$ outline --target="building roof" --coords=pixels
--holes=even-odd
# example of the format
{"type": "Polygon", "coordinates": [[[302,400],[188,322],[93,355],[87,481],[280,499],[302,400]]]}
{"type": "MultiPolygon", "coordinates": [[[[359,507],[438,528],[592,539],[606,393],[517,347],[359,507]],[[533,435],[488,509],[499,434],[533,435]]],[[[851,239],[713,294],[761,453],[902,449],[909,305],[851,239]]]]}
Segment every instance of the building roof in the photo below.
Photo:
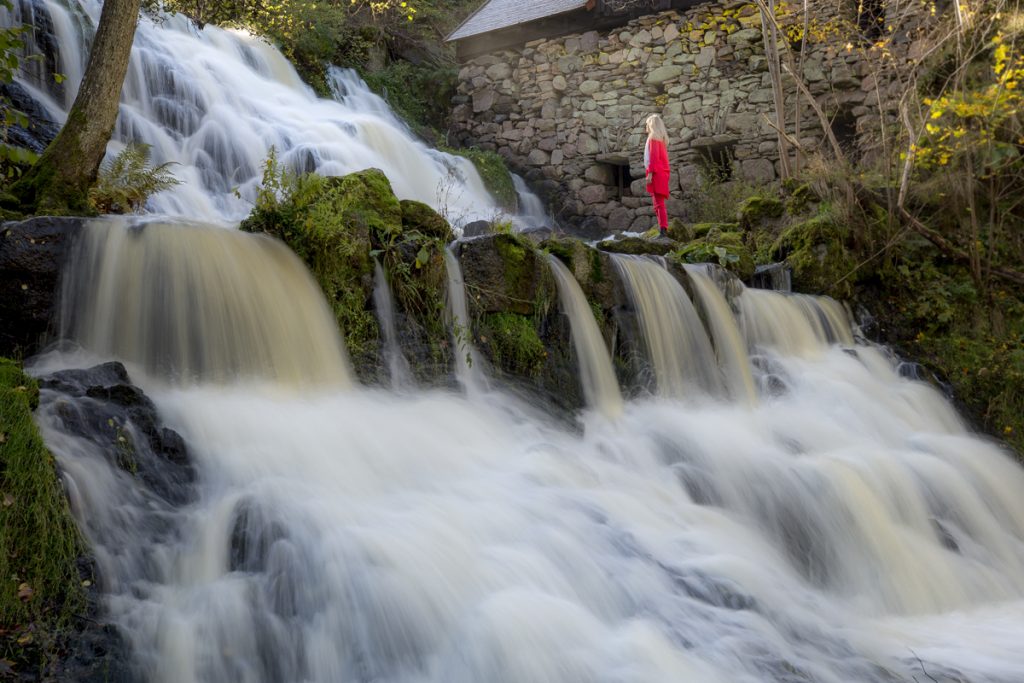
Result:
{"type": "Polygon", "coordinates": [[[448,36],[447,41],[454,41],[522,24],[586,7],[588,0],[489,0],[472,14],[448,36]]]}

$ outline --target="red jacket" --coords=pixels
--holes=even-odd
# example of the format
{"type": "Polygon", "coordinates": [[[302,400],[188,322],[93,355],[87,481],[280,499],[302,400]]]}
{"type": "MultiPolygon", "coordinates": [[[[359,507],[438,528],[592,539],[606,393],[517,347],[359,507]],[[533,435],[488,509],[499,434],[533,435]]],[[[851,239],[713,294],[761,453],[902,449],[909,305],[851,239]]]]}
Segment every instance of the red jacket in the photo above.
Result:
{"type": "Polygon", "coordinates": [[[670,168],[666,146],[664,142],[654,139],[649,139],[649,161],[646,169],[648,180],[646,187],[647,193],[655,195],[669,195],[670,168]]]}

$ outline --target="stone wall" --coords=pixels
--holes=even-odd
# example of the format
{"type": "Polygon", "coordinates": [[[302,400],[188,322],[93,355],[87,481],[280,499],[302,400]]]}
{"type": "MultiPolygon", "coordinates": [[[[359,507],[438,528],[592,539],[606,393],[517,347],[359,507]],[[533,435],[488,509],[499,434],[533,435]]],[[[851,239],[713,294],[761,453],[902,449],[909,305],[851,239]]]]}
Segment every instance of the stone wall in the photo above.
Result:
{"type": "MultiPolygon", "coordinates": [[[[460,144],[496,150],[549,201],[557,218],[594,237],[618,230],[647,230],[656,223],[643,183],[644,119],[653,112],[662,114],[670,135],[669,155],[673,170],[669,215],[684,218],[703,171],[760,184],[779,178],[777,134],[768,119],[774,116],[773,93],[763,46],[760,15],[756,5],[744,0],[703,4],[685,12],[669,11],[643,17],[609,33],[591,32],[530,42],[518,49],[480,56],[462,66],[452,119],[460,144]]],[[[833,128],[850,148],[870,148],[872,134],[881,125],[872,70],[835,34],[809,43],[802,67],[804,80],[833,121],[833,128]]],[[[803,107],[800,146],[811,153],[822,144],[823,133],[817,117],[808,106],[803,107]]],[[[816,22],[839,18],[846,9],[843,2],[812,0],[816,22]]],[[[880,89],[884,99],[891,95],[887,86],[880,89]]]]}

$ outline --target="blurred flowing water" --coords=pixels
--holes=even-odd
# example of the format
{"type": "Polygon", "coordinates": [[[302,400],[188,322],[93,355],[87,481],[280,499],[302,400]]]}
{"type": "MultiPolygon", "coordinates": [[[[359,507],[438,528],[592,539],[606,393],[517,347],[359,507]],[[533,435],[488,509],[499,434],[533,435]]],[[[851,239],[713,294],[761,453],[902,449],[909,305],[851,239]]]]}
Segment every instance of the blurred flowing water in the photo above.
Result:
{"type": "MultiPolygon", "coordinates": [[[[385,172],[398,198],[419,200],[434,207],[457,226],[468,221],[493,218],[503,214],[469,160],[427,147],[351,70],[332,68],[328,73],[334,99],[318,98],[277,48],[254,36],[209,25],[199,30],[180,14],[140,20],[123,92],[118,123],[107,154],[116,154],[128,141],[151,144],[153,163],[174,162],[170,170],[183,184],[151,197],[148,207],[153,213],[234,224],[251,211],[270,148],[275,147],[280,164],[299,172],[316,171],[325,175],[343,175],[375,166],[385,172]]],[[[12,11],[0,8],[0,24],[27,23],[35,28],[26,36],[29,54],[42,55],[42,59],[24,60],[18,81],[55,122],[62,124],[73,102],[88,59],[88,47],[103,4],[97,0],[14,0],[12,11]],[[53,74],[63,74],[66,78],[58,84],[53,74]]],[[[523,215],[514,219],[523,226],[544,223],[546,218],[532,193],[520,187],[523,215]]]]}
{"type": "MultiPolygon", "coordinates": [[[[665,681],[827,683],[917,681],[1016,683],[1024,674],[1024,474],[1004,451],[968,432],[947,401],[927,384],[901,378],[886,350],[856,342],[842,307],[828,299],[746,290],[734,280],[718,291],[746,350],[757,401],[724,393],[727,359],[697,316],[689,355],[658,370],[658,394],[625,402],[616,416],[585,409],[572,426],[470,376],[485,371],[476,362],[459,370],[469,392],[388,390],[353,386],[320,299],[270,241],[207,227],[90,225],[77,259],[102,274],[65,291],[65,311],[113,311],[76,317],[66,336],[96,358],[120,358],[190,448],[198,477],[184,506],[153,505],[133,475],[109,464],[94,444],[61,430],[61,391],[46,389],[37,417],[61,465],[76,515],[96,554],[111,616],[131,642],[138,680],[159,682],[262,683],[289,681],[493,682],[665,681]],[[201,365],[186,352],[135,353],[135,341],[186,329],[203,353],[201,365]],[[221,240],[243,259],[261,259],[259,267],[222,268],[223,258],[205,258],[221,240]],[[249,328],[243,313],[252,307],[276,314],[249,328]],[[171,231],[191,232],[196,252],[177,245],[171,231]],[[125,331],[115,307],[138,306],[125,331]],[[330,366],[334,373],[309,382],[304,373],[330,366]],[[297,346],[295,327],[309,340],[297,346]]],[[[622,259],[623,285],[639,310],[694,311],[683,286],[656,260],[622,259]]],[[[678,349],[677,326],[644,324],[649,349],[678,349]]],[[[38,358],[35,373],[83,362],[71,353],[38,358]]],[[[594,338],[577,311],[571,313],[573,339],[594,338]]],[[[464,295],[453,293],[453,319],[465,323],[464,295]]]]}

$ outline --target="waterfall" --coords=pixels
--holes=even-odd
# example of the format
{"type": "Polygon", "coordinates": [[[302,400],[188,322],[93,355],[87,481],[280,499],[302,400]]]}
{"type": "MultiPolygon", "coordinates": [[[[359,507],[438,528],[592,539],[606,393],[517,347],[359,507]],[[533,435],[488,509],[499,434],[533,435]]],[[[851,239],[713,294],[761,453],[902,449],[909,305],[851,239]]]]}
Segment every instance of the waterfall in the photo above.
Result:
{"type": "Polygon", "coordinates": [[[447,306],[456,366],[456,377],[464,390],[470,393],[478,393],[487,387],[482,368],[482,361],[473,344],[465,291],[465,286],[459,261],[449,247],[445,251],[445,263],[447,275],[447,306]]]}
{"type": "MultiPolygon", "coordinates": [[[[622,403],[618,419],[585,420],[583,429],[522,405],[501,387],[474,392],[484,373],[464,335],[457,334],[460,379],[470,391],[413,390],[397,393],[322,382],[326,375],[347,376],[334,323],[305,272],[280,244],[266,238],[186,225],[100,223],[88,227],[73,257],[77,270],[63,293],[71,334],[95,354],[129,359],[132,378],[152,399],[163,421],[187,442],[195,480],[177,495],[157,495],[151,470],[132,472],[112,457],[104,400],[125,393],[106,389],[70,391],[65,380],[44,381],[37,418],[103,578],[105,613],[129,642],[134,679],[162,683],[331,683],[338,681],[558,683],[644,681],[875,683],[921,680],[1014,683],[1024,671],[1024,470],[990,441],[972,436],[937,390],[900,376],[886,350],[855,342],[839,305],[828,299],[747,290],[733,293],[747,341],[780,387],[753,404],[707,393],[695,366],[719,372],[715,353],[680,283],[654,259],[615,258],[660,378],[658,394],[622,403]],[[168,375],[200,377],[200,382],[166,382],[168,375]],[[782,332],[802,324],[795,343],[782,332]]],[[[467,324],[464,284],[454,255],[447,253],[452,322],[467,324]]],[[[574,343],[596,337],[584,302],[571,295],[574,343]]],[[[34,363],[36,375],[79,360],[56,352],[34,363]]],[[[593,341],[590,361],[579,351],[582,379],[607,361],[593,341]]],[[[154,430],[129,416],[123,434],[154,430]]],[[[562,297],[577,290],[564,278],[562,297]]]]}
{"type": "Polygon", "coordinates": [[[148,221],[132,224],[126,219],[97,219],[87,224],[75,241],[62,284],[60,336],[100,356],[117,358],[140,365],[149,374],[180,382],[267,379],[298,385],[350,386],[352,376],[337,325],[318,286],[299,259],[283,243],[268,237],[215,229],[202,225],[148,221]]]}
{"type": "Polygon", "coordinates": [[[383,339],[385,360],[388,368],[390,381],[392,389],[403,389],[414,385],[411,369],[408,362],[400,349],[391,293],[386,274],[379,262],[375,261],[374,280],[374,304],[383,339]]]}
{"type": "Polygon", "coordinates": [[[748,346],[752,351],[764,346],[770,346],[791,355],[821,353],[831,344],[838,343],[850,346],[854,343],[848,316],[840,304],[833,299],[796,294],[792,295],[746,288],[738,298],[740,321],[748,346]]]}
{"type": "Polygon", "coordinates": [[[563,310],[570,320],[572,340],[580,368],[581,381],[587,405],[612,418],[619,417],[623,409],[623,402],[608,351],[591,309],[579,284],[565,265],[553,255],[549,255],[550,266],[556,281],[563,310]]]}
{"type": "Polygon", "coordinates": [[[630,301],[639,319],[642,337],[654,370],[658,392],[663,396],[682,397],[694,390],[715,394],[721,393],[722,388],[713,349],[700,319],[681,284],[668,271],[664,265],[643,257],[613,254],[613,262],[622,279],[630,301]]]}
{"type": "MultiPolygon", "coordinates": [[[[501,213],[470,160],[431,149],[415,138],[384,102],[350,71],[331,69],[330,76],[336,99],[318,99],[280,52],[258,37],[209,25],[199,31],[181,15],[140,20],[124,87],[119,119],[107,154],[116,154],[129,141],[151,144],[153,164],[173,162],[172,172],[183,184],[153,196],[148,206],[154,213],[233,223],[250,213],[270,147],[276,148],[280,162],[297,171],[342,175],[374,166],[385,173],[399,198],[420,200],[434,207],[455,224],[478,219],[490,219],[501,213]]],[[[91,35],[102,5],[98,0],[18,0],[14,12],[0,17],[5,24],[24,22],[40,27],[38,38],[30,40],[28,53],[59,52],[55,60],[25,63],[28,70],[19,80],[59,123],[64,121],[84,72],[91,35]],[[68,78],[59,84],[51,74],[60,72],[68,78]]]]}
{"type": "Polygon", "coordinates": [[[699,265],[686,265],[685,269],[692,282],[713,335],[716,354],[720,365],[724,368],[725,380],[730,396],[737,400],[756,401],[755,390],[747,350],[735,319],[727,301],[706,270],[713,266],[699,265]]]}

